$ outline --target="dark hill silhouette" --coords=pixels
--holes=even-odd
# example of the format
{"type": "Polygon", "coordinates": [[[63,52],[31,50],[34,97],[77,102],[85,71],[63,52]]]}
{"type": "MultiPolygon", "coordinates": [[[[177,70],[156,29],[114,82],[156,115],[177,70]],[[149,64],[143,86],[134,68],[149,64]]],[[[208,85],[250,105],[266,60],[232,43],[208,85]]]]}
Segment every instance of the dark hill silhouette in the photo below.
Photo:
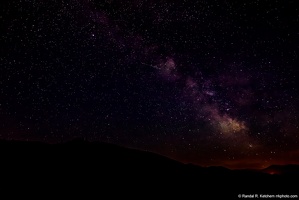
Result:
{"type": "Polygon", "coordinates": [[[58,191],[68,191],[69,194],[76,194],[83,191],[84,194],[94,194],[100,196],[109,193],[109,195],[135,195],[141,193],[146,197],[151,195],[162,194],[172,196],[183,195],[186,199],[186,196],[193,195],[199,199],[206,199],[225,198],[234,199],[239,194],[298,194],[298,189],[297,185],[291,183],[298,179],[299,166],[294,165],[284,166],[272,166],[264,170],[259,171],[249,170],[230,170],[221,166],[215,167],[202,167],[190,164],[184,164],[154,153],[131,149],[105,143],[89,142],[82,140],[75,140],[61,144],[49,144],[37,142],[0,141],[1,180],[7,187],[16,188],[26,188],[27,191],[41,191],[54,193],[58,191]],[[284,173],[272,175],[268,172],[274,168],[284,173]]]}

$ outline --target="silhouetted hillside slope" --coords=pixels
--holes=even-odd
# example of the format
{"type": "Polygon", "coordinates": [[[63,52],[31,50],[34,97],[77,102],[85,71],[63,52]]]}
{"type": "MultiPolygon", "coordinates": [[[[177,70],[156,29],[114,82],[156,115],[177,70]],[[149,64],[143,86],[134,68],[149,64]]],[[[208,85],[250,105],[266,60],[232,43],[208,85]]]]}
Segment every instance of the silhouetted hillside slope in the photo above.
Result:
{"type": "Polygon", "coordinates": [[[125,148],[114,145],[102,143],[92,143],[79,140],[74,141],[62,144],[47,144],[36,142],[0,141],[1,174],[2,180],[9,187],[13,187],[30,188],[34,190],[48,191],[49,189],[53,192],[60,190],[65,191],[68,187],[72,188],[69,192],[73,194],[82,191],[87,191],[100,195],[112,190],[113,191],[110,195],[136,194],[136,192],[142,192],[145,196],[160,193],[168,195],[195,195],[199,197],[206,197],[203,199],[211,199],[229,197],[230,199],[237,198],[237,194],[298,194],[298,189],[297,185],[293,185],[291,181],[296,181],[298,177],[298,166],[272,166],[262,171],[240,170],[230,170],[223,167],[210,167],[206,168],[197,166],[190,164],[184,164],[153,153],[125,148]],[[279,175],[272,175],[267,172],[273,169],[277,169],[284,172],[279,175]]]}

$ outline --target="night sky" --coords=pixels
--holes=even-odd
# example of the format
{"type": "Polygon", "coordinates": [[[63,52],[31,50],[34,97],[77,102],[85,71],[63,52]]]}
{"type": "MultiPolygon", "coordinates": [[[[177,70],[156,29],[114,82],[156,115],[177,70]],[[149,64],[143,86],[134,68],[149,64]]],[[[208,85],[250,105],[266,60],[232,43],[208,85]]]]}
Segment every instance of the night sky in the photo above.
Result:
{"type": "Polygon", "coordinates": [[[275,164],[299,164],[299,50],[299,6],[297,0],[224,0],[177,1],[163,0],[130,0],[126,1],[106,0],[4,0],[1,4],[0,130],[0,139],[31,141],[42,141],[52,143],[63,142],[77,138],[83,138],[89,141],[107,142],[123,146],[157,153],[187,163],[192,163],[203,166],[217,165],[232,168],[260,168],[275,164]]]}

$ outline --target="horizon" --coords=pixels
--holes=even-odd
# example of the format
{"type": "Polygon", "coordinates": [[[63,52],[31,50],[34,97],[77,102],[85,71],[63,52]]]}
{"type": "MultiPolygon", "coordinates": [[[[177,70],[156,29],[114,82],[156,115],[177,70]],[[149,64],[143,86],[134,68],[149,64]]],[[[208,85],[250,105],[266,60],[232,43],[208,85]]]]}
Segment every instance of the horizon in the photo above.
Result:
{"type": "Polygon", "coordinates": [[[75,142],[83,142],[90,145],[92,144],[101,145],[105,144],[106,145],[110,145],[116,147],[134,150],[146,153],[146,152],[151,153],[155,155],[164,157],[165,159],[169,159],[180,163],[185,165],[189,165],[190,164],[195,166],[207,168],[212,167],[223,167],[230,170],[263,170],[268,168],[272,166],[287,166],[294,165],[299,166],[299,162],[288,163],[278,162],[270,163],[267,165],[262,164],[258,163],[251,163],[247,164],[247,165],[241,162],[237,165],[226,165],[220,164],[224,162],[220,162],[219,163],[219,164],[210,165],[212,164],[194,163],[177,159],[170,156],[164,155],[158,152],[150,151],[149,151],[142,149],[132,148],[112,143],[110,143],[99,141],[90,141],[84,138],[77,138],[69,140],[63,141],[57,142],[59,141],[53,142],[34,140],[29,141],[10,139],[0,139],[0,142],[19,142],[35,144],[38,143],[46,145],[66,145],[75,142]]]}

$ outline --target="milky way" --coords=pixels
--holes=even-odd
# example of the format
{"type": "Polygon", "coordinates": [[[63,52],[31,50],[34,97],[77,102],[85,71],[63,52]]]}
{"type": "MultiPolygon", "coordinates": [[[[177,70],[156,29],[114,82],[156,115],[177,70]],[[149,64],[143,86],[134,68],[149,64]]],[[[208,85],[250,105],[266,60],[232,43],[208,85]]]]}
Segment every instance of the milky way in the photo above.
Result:
{"type": "Polygon", "coordinates": [[[254,167],[259,168],[274,164],[298,163],[299,158],[298,57],[298,5],[293,1],[255,1],[247,2],[232,0],[223,2],[213,1],[159,1],[143,0],[120,2],[116,1],[74,0],[57,2],[40,0],[28,1],[16,1],[3,2],[1,19],[4,27],[1,43],[2,48],[0,76],[0,99],[1,139],[38,140],[49,142],[61,142],[76,138],[85,138],[92,141],[102,141],[154,152],[185,162],[189,162],[204,166],[219,165],[234,168],[254,167]]]}

